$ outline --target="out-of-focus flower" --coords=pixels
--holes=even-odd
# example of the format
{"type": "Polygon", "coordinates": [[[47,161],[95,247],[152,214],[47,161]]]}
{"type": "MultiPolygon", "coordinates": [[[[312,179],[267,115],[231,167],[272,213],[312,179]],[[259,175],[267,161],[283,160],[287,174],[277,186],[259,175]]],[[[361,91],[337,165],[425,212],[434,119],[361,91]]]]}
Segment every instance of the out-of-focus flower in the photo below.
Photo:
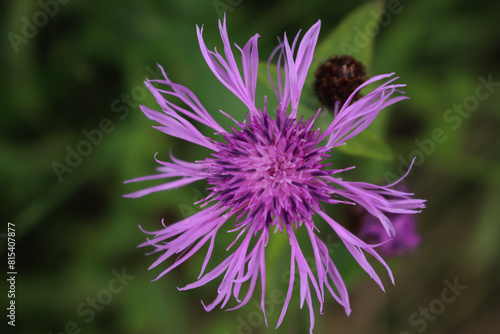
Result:
{"type": "Polygon", "coordinates": [[[199,287],[222,276],[215,300],[204,307],[208,311],[220,304],[223,308],[233,296],[237,303],[233,310],[249,302],[260,276],[261,288],[261,307],[265,315],[264,304],[266,275],[265,252],[270,232],[286,233],[291,247],[290,278],[287,293],[277,326],[281,324],[288,308],[297,274],[300,282],[300,307],[306,302],[310,310],[311,333],[314,325],[312,298],[315,294],[322,308],[326,290],[345,308],[347,315],[351,312],[347,289],[324,243],[320,240],[313,216],[318,215],[334,230],[363,269],[383,288],[381,280],[366,258],[367,252],[384,265],[393,281],[391,270],[373,247],[354,235],[326,213],[323,205],[345,203],[360,205],[376,218],[390,236],[395,232],[388,214],[414,214],[424,207],[424,201],[412,198],[412,194],[394,189],[394,185],[380,186],[367,183],[344,181],[336,175],[351,168],[331,168],[332,164],[327,161],[332,150],[364,130],[375,118],[382,109],[406,98],[396,94],[403,85],[394,83],[395,77],[383,83],[353,104],[352,99],[361,87],[392,77],[393,74],[378,75],[359,87],[336,112],[334,121],[322,132],[314,127],[317,115],[309,119],[296,119],[299,100],[320,31],[319,21],[309,29],[301,40],[296,36],[291,45],[285,36],[271,56],[269,63],[278,54],[276,82],[272,80],[271,66],[268,66],[269,77],[275,88],[278,104],[271,107],[276,117],[269,116],[267,101],[264,97],[262,107],[257,107],[255,95],[259,60],[257,49],[258,35],[254,35],[242,48],[236,46],[241,56],[241,71],[235,59],[228,36],[225,21],[218,23],[223,44],[223,55],[206,47],[202,34],[202,27],[197,29],[201,51],[209,67],[220,82],[239,98],[248,110],[247,119],[242,122],[221,111],[235,123],[228,131],[220,126],[189,89],[172,81],[166,76],[161,80],[148,80],[146,84],[162,109],[161,113],[141,105],[146,116],[160,124],[157,128],[169,135],[186,140],[212,150],[211,156],[201,161],[187,162],[171,157],[171,162],[159,161],[158,174],[134,179],[128,182],[173,178],[177,179],[127,195],[127,197],[139,197],[153,192],[177,188],[201,180],[206,180],[210,194],[200,202],[204,209],[190,217],[151,233],[152,237],[140,246],[153,246],[158,258],[150,268],[156,267],[176,255],[175,261],[158,276],[158,279],[184,262],[205,245],[209,244],[207,254],[197,281],[179,289],[184,290],[199,287]],[[217,233],[224,224],[232,224],[235,239],[227,249],[235,248],[223,261],[205,274],[214,247],[217,233]],[[297,232],[308,233],[316,262],[314,270],[309,266],[296,238],[297,232]],[[216,132],[218,141],[203,135],[190,121],[201,123],[216,132]],[[240,300],[240,291],[245,282],[249,282],[247,294],[240,300]],[[171,103],[171,96],[179,99],[183,105],[171,103]],[[163,85],[159,89],[153,83],[163,85]]]}
{"type": "Polygon", "coordinates": [[[332,110],[336,109],[336,105],[340,103],[340,105],[344,104],[350,96],[354,101],[360,98],[359,90],[352,98],[351,96],[354,91],[366,81],[366,69],[364,65],[356,60],[350,55],[342,55],[340,56],[332,56],[324,63],[319,66],[315,73],[315,81],[313,85],[315,93],[322,105],[332,110]]]}
{"type": "MultiPolygon", "coordinates": [[[[364,212],[360,217],[359,237],[367,243],[376,244],[381,244],[376,248],[382,256],[389,257],[400,256],[417,248],[421,241],[421,237],[417,230],[417,220],[415,215],[409,214],[400,214],[390,213],[386,215],[391,221],[394,227],[395,235],[391,238],[380,224],[376,218],[371,215],[364,212]]],[[[399,186],[398,189],[406,191],[406,187],[399,186]]]]}

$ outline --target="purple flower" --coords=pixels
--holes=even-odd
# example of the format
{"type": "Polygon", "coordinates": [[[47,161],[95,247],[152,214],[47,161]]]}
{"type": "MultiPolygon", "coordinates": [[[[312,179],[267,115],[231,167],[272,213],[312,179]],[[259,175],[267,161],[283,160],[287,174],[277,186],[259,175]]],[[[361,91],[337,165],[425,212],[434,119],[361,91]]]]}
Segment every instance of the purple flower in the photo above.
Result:
{"type": "MultiPolygon", "coordinates": [[[[421,238],[416,228],[417,219],[414,215],[408,214],[388,213],[387,216],[391,221],[395,230],[395,234],[391,239],[375,217],[365,212],[359,217],[361,222],[359,233],[360,238],[367,242],[380,245],[377,249],[381,255],[388,257],[399,256],[405,253],[413,250],[420,244],[421,238]]],[[[407,187],[400,184],[396,188],[405,192],[407,187]]]]}
{"type": "Polygon", "coordinates": [[[388,257],[399,256],[409,251],[413,250],[420,244],[421,238],[416,229],[416,221],[415,216],[406,214],[387,214],[395,229],[395,236],[390,238],[374,217],[370,215],[366,215],[362,218],[361,227],[359,234],[360,238],[368,242],[381,245],[377,249],[381,255],[388,257]]]}
{"type": "Polygon", "coordinates": [[[173,256],[177,256],[173,263],[160,274],[158,279],[184,262],[208,242],[208,250],[197,281],[179,289],[184,290],[199,287],[222,276],[215,300],[204,307],[208,312],[220,304],[222,309],[233,295],[237,303],[233,309],[246,305],[254,292],[259,276],[262,290],[261,307],[265,315],[264,304],[266,275],[265,250],[271,232],[287,233],[291,249],[290,278],[287,293],[277,327],[282,323],[291,298],[296,274],[300,283],[300,307],[306,302],[310,311],[311,333],[314,325],[312,295],[315,294],[322,308],[326,290],[344,307],[347,314],[351,311],[346,287],[325,245],[317,235],[319,231],[312,217],[317,214],[334,230],[363,269],[383,288],[381,280],[366,258],[366,253],[370,254],[385,266],[392,281],[393,277],[390,269],[371,244],[363,242],[326,213],[323,205],[343,203],[357,204],[374,216],[390,236],[395,232],[388,215],[418,213],[425,201],[411,198],[412,194],[394,189],[396,183],[386,186],[379,186],[367,183],[345,181],[335,175],[352,168],[334,169],[328,159],[333,148],[343,144],[369,126],[382,109],[406,98],[392,95],[405,85],[392,83],[398,78],[393,78],[381,84],[370,93],[353,103],[352,98],[363,86],[389,78],[394,74],[379,75],[369,80],[356,90],[340,109],[335,110],[335,118],[323,133],[314,127],[319,112],[310,119],[297,118],[297,110],[302,89],[312,60],[320,29],[319,21],[307,31],[300,42],[298,34],[290,45],[286,36],[269,58],[268,69],[269,78],[275,89],[278,104],[271,107],[274,117],[269,116],[266,97],[261,108],[257,107],[255,95],[259,61],[257,47],[258,34],[254,35],[242,48],[236,46],[241,56],[241,72],[231,48],[224,19],[219,27],[223,43],[223,55],[207,48],[202,36],[203,28],[196,28],[201,51],[209,67],[220,82],[239,98],[248,110],[247,119],[241,122],[220,111],[235,122],[229,131],[220,126],[189,89],[173,82],[164,74],[165,80],[147,80],[146,84],[162,109],[162,113],[141,105],[146,116],[160,124],[157,128],[169,135],[183,139],[212,150],[211,156],[201,161],[187,162],[171,157],[171,162],[159,161],[158,174],[134,179],[127,182],[172,178],[176,179],[127,195],[127,197],[139,197],[153,192],[177,188],[201,180],[207,180],[209,195],[200,202],[204,209],[190,217],[151,233],[152,238],[140,246],[153,246],[160,257],[150,266],[155,267],[173,256]],[[238,233],[228,249],[234,248],[227,258],[209,272],[205,272],[215,244],[216,233],[234,216],[233,232],[238,233]],[[310,239],[316,264],[314,269],[309,266],[297,241],[296,233],[307,233],[310,239]],[[211,128],[219,135],[217,140],[205,136],[192,124],[193,120],[211,128]],[[270,62],[278,54],[276,83],[271,79],[270,62]],[[245,296],[240,300],[241,285],[249,281],[248,290],[245,296]],[[177,105],[170,101],[170,97],[178,98],[183,104],[177,105]],[[162,84],[163,88],[156,88],[153,83],[162,84]]]}

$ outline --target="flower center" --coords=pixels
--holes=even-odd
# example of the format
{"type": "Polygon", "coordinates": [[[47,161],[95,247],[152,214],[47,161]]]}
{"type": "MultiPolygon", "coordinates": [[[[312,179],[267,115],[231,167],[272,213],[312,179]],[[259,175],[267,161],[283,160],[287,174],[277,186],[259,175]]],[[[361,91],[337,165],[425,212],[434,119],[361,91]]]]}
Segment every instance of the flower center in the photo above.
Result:
{"type": "Polygon", "coordinates": [[[321,161],[327,156],[323,148],[317,148],[319,130],[311,131],[312,119],[305,122],[289,118],[284,114],[278,114],[276,119],[272,120],[267,113],[261,113],[258,117],[254,116],[248,123],[239,123],[240,131],[233,129],[233,134],[224,134],[226,143],[219,143],[219,151],[213,154],[214,158],[207,159],[209,177],[208,181],[211,191],[210,200],[216,200],[222,205],[246,215],[246,220],[251,219],[258,224],[262,222],[271,225],[280,222],[280,226],[289,222],[309,221],[313,210],[317,209],[319,201],[328,201],[331,190],[318,176],[325,175],[321,161]]]}

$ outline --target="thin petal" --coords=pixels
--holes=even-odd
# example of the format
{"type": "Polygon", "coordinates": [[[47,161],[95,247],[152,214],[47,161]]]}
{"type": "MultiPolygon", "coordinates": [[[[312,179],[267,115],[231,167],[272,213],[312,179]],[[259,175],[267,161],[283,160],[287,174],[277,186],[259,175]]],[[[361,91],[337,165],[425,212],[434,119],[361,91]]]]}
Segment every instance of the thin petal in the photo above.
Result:
{"type": "Polygon", "coordinates": [[[289,225],[285,227],[289,238],[291,250],[291,268],[289,286],[286,299],[276,328],[280,325],[283,319],[291,297],[294,279],[292,275],[295,275],[295,261],[297,265],[300,283],[300,306],[302,309],[305,300],[310,310],[311,332],[314,325],[314,314],[311,297],[311,292],[309,286],[309,280],[310,280],[315,290],[317,297],[321,304],[323,303],[322,294],[317,282],[303,254],[293,231],[293,227],[289,225]]]}
{"type": "Polygon", "coordinates": [[[385,291],[382,283],[379,277],[364,255],[363,250],[374,256],[377,260],[385,266],[392,281],[394,282],[392,273],[386,262],[372,249],[377,245],[369,245],[364,242],[355,236],[322,211],[316,211],[334,230],[344,243],[348,250],[358,263],[370,276],[380,287],[381,289],[385,291]]]}
{"type": "Polygon", "coordinates": [[[336,193],[364,207],[369,213],[378,218],[386,230],[389,236],[393,236],[395,233],[394,228],[385,213],[390,212],[390,213],[411,214],[418,213],[425,207],[424,200],[412,198],[411,194],[400,191],[387,186],[379,186],[367,183],[345,181],[333,177],[323,176],[324,179],[337,185],[336,193]]]}
{"type": "Polygon", "coordinates": [[[221,214],[226,208],[208,208],[195,215],[174,224],[154,233],[155,237],[142,244],[141,246],[153,246],[156,248],[154,252],[164,252],[158,258],[150,267],[149,270],[164,262],[175,254],[182,254],[170,266],[157,276],[156,280],[168,273],[170,271],[184,262],[199,250],[209,239],[213,239],[221,226],[226,222],[228,218],[221,214]]]}
{"type": "Polygon", "coordinates": [[[163,125],[154,127],[165,133],[174,137],[180,138],[208,148],[216,151],[216,147],[212,139],[205,136],[188,121],[178,114],[173,111],[168,114],[158,112],[145,106],[141,106],[141,109],[147,117],[163,125]]]}
{"type": "Polygon", "coordinates": [[[285,65],[287,77],[286,76],[285,83],[288,87],[287,91],[285,87],[285,95],[283,103],[286,107],[291,101],[291,109],[290,116],[295,119],[300,98],[300,97],[307,74],[312,61],[320,30],[321,25],[321,21],[319,21],[306,32],[299,45],[297,52],[294,58],[296,42],[297,43],[299,34],[298,33],[291,48],[285,35],[284,41],[285,65]]]}
{"type": "Polygon", "coordinates": [[[328,137],[328,141],[325,146],[329,149],[341,145],[367,128],[373,121],[382,109],[390,105],[407,98],[403,96],[392,97],[393,93],[398,92],[403,93],[397,89],[405,85],[397,84],[391,84],[397,77],[390,80],[376,88],[375,90],[351,104],[350,103],[357,92],[364,87],[376,81],[392,76],[394,73],[379,75],[372,78],[359,87],[348,99],[337,114],[332,122],[319,139],[323,140],[328,137]]]}
{"type": "Polygon", "coordinates": [[[223,133],[225,131],[214,119],[207,111],[191,90],[179,84],[174,83],[169,79],[160,65],[159,66],[165,79],[151,80],[146,81],[146,85],[153,95],[158,103],[162,108],[165,113],[169,115],[173,114],[180,113],[213,129],[218,132],[223,133]],[[170,97],[178,98],[178,99],[190,108],[188,110],[169,101],[170,97]],[[171,91],[157,88],[151,83],[158,83],[172,89],[171,91]]]}
{"type": "Polygon", "coordinates": [[[249,109],[252,115],[257,112],[255,105],[255,90],[257,78],[258,64],[258,59],[257,42],[259,35],[254,35],[246,44],[243,49],[236,47],[240,50],[244,77],[242,78],[233,53],[231,47],[227,31],[225,15],[223,22],[219,21],[219,28],[224,48],[225,60],[215,49],[213,52],[208,49],[203,38],[203,27],[197,27],[197,33],[201,52],[207,64],[219,81],[242,101],[249,109]]]}
{"type": "Polygon", "coordinates": [[[132,198],[136,198],[144,196],[151,193],[161,191],[178,188],[194,182],[200,180],[204,179],[206,177],[187,177],[175,181],[169,182],[159,185],[143,189],[123,196],[125,197],[132,198]]]}

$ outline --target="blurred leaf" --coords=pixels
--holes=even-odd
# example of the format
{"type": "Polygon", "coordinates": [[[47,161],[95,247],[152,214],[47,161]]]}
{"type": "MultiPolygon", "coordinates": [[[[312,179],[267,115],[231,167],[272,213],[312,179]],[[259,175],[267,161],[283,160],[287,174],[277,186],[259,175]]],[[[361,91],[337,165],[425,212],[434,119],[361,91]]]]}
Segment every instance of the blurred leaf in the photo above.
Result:
{"type": "Polygon", "coordinates": [[[324,61],[332,55],[348,54],[365,64],[365,66],[369,65],[371,61],[373,48],[373,41],[377,34],[370,31],[370,26],[378,26],[379,15],[384,7],[384,2],[380,1],[376,1],[361,6],[349,15],[325,38],[318,45],[315,52],[315,58],[319,60],[324,61]]]}
{"type": "Polygon", "coordinates": [[[345,145],[337,147],[337,149],[345,153],[352,155],[366,157],[384,161],[390,161],[393,157],[391,150],[383,140],[368,130],[365,130],[359,134],[355,137],[349,140],[345,145]]]}
{"type": "Polygon", "coordinates": [[[496,188],[491,187],[488,191],[481,211],[477,220],[477,227],[473,236],[471,236],[470,244],[470,252],[468,255],[470,263],[474,265],[475,272],[482,272],[487,270],[494,262],[499,250],[498,242],[496,240],[500,230],[500,226],[494,217],[498,217],[500,213],[500,208],[498,205],[500,197],[500,191],[496,188]]]}

